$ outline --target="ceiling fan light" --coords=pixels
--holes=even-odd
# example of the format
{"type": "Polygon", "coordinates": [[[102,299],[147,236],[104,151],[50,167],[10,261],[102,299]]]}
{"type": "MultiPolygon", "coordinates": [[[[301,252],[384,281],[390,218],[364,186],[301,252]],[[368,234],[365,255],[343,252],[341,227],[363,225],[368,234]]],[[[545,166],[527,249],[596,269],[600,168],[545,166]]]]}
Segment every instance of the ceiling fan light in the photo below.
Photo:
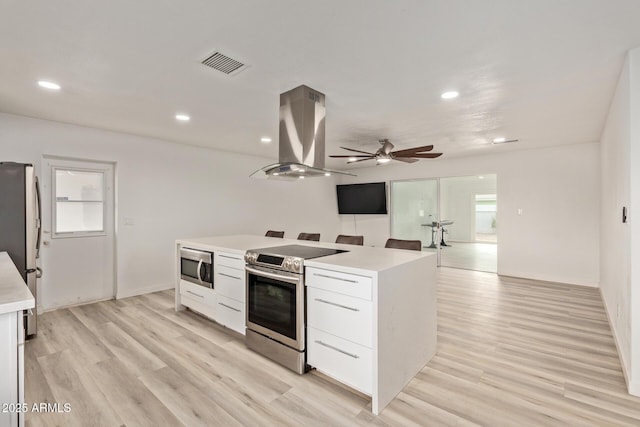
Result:
{"type": "Polygon", "coordinates": [[[381,158],[376,161],[380,164],[385,164],[391,161],[391,159],[389,158],[381,158]]]}
{"type": "Polygon", "coordinates": [[[347,160],[350,162],[353,162],[357,160],[357,158],[355,157],[351,157],[347,160]]]}

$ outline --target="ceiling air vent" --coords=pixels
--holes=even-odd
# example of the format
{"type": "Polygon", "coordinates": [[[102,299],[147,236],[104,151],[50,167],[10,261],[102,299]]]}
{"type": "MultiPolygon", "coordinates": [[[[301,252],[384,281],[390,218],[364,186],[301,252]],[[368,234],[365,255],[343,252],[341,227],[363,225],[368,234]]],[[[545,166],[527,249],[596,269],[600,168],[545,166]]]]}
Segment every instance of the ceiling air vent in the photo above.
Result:
{"type": "Polygon", "coordinates": [[[240,71],[246,67],[246,65],[219,52],[216,52],[201,62],[202,64],[222,72],[228,75],[233,74],[240,71]]]}

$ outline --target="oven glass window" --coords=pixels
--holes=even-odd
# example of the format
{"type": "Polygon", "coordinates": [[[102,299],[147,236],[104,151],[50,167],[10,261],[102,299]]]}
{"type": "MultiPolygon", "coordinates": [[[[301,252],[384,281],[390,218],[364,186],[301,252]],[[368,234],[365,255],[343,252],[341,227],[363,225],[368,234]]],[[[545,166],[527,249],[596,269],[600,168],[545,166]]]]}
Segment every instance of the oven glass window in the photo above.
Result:
{"type": "Polygon", "coordinates": [[[249,321],[295,340],[297,339],[296,332],[296,285],[250,274],[248,285],[248,315],[249,321]]]}

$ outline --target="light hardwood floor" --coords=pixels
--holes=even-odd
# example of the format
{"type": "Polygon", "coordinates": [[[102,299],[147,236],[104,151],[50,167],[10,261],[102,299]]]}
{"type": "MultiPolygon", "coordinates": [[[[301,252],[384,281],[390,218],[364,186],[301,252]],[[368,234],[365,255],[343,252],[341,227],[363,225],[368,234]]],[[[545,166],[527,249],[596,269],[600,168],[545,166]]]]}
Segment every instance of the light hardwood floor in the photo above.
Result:
{"type": "Polygon", "coordinates": [[[328,426],[433,426],[640,425],[640,399],[627,394],[616,350],[597,289],[499,277],[494,274],[441,268],[438,275],[438,353],[379,416],[372,416],[368,399],[331,383],[319,375],[297,375],[246,349],[240,337],[190,312],[174,312],[172,291],[168,291],[49,312],[40,317],[39,336],[26,345],[26,397],[28,402],[71,403],[71,413],[27,413],[27,425],[186,426],[328,426]]]}

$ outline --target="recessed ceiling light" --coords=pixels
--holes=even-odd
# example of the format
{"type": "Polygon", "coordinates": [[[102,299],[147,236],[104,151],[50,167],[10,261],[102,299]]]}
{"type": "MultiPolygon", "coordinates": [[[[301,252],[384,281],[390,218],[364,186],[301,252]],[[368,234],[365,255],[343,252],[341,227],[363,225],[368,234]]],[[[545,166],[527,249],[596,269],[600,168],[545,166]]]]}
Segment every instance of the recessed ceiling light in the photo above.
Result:
{"type": "Polygon", "coordinates": [[[280,173],[276,172],[272,174],[275,176],[279,176],[279,174],[280,173]]]}
{"type": "Polygon", "coordinates": [[[306,177],[303,176],[299,176],[299,179],[303,179],[306,177]]]}
{"type": "Polygon", "coordinates": [[[506,140],[506,138],[504,137],[498,137],[493,140],[493,143],[504,143],[506,140]]]}
{"type": "Polygon", "coordinates": [[[357,160],[357,158],[353,157],[352,157],[348,158],[349,163],[350,162],[353,162],[357,160]]]}
{"type": "Polygon", "coordinates": [[[382,163],[382,164],[390,162],[391,159],[387,158],[381,158],[377,160],[378,163],[382,163]]]}
{"type": "Polygon", "coordinates": [[[478,176],[478,179],[483,179],[486,177],[482,176],[478,176]]]}
{"type": "Polygon", "coordinates": [[[61,88],[61,86],[60,85],[53,82],[41,80],[39,82],[38,80],[38,85],[41,87],[52,90],[60,90],[61,88]]]}
{"type": "Polygon", "coordinates": [[[189,116],[185,114],[176,114],[175,116],[176,120],[186,122],[190,120],[190,116],[189,116]]]}
{"type": "Polygon", "coordinates": [[[268,137],[263,137],[259,140],[264,143],[268,143],[272,142],[272,139],[268,137]]]}
{"type": "Polygon", "coordinates": [[[441,98],[444,99],[451,99],[456,98],[459,96],[459,92],[455,91],[449,91],[441,94],[441,98]]]}
{"type": "Polygon", "coordinates": [[[325,172],[324,176],[327,177],[331,176],[332,175],[328,172],[325,172]]]}

